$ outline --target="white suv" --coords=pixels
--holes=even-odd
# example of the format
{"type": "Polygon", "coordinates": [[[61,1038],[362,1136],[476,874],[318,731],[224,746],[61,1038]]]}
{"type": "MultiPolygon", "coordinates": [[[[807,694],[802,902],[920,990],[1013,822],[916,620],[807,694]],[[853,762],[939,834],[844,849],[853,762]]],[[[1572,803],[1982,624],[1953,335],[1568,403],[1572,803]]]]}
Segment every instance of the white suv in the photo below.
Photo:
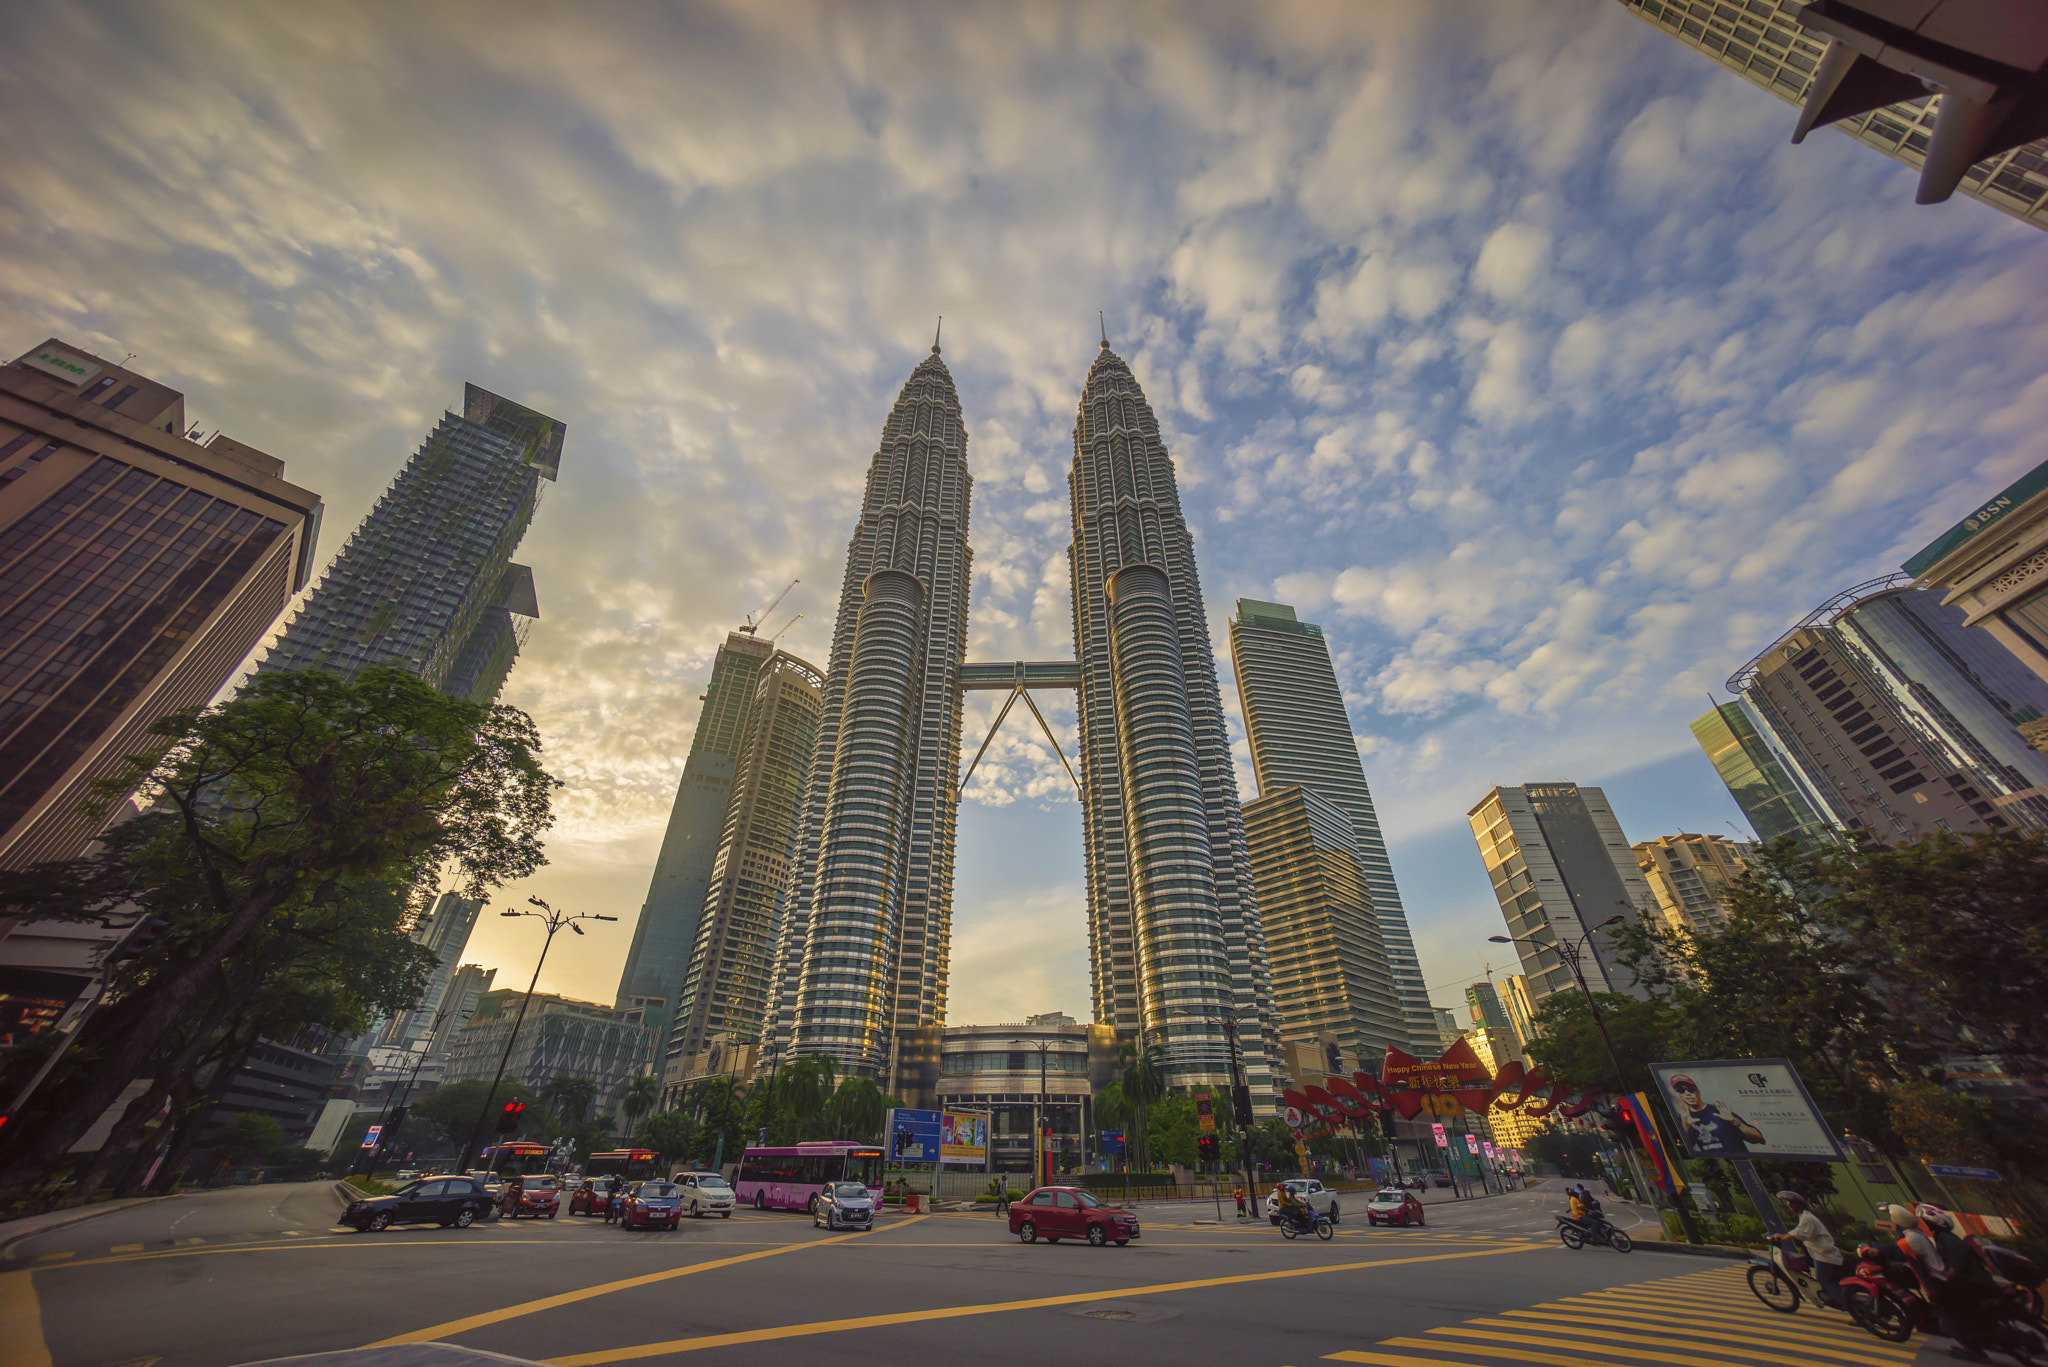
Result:
{"type": "Polygon", "coordinates": [[[680,1198],[682,1211],[694,1218],[714,1213],[729,1219],[736,1203],[734,1190],[719,1173],[712,1172],[677,1172],[669,1179],[680,1188],[677,1194],[680,1198]]]}
{"type": "MultiPolygon", "coordinates": [[[[1339,1213],[1337,1194],[1312,1178],[1293,1178],[1284,1180],[1278,1185],[1289,1188],[1319,1214],[1327,1216],[1333,1224],[1338,1223],[1339,1213]]],[[[1269,1221],[1276,1226],[1280,1223],[1277,1198],[1277,1188],[1266,1197],[1264,1209],[1269,1221]]]]}

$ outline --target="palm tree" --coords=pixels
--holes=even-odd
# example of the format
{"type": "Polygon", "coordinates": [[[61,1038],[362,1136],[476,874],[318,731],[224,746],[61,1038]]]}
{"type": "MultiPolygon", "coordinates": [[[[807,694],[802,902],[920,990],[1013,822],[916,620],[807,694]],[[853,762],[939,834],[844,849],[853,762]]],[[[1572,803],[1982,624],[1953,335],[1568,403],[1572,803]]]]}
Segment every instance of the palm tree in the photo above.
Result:
{"type": "Polygon", "coordinates": [[[661,1087],[659,1081],[650,1074],[644,1074],[633,1079],[625,1089],[620,1102],[620,1109],[624,1117],[626,1130],[631,1131],[641,1116],[651,1111],[660,1099],[661,1087]]]}
{"type": "Polygon", "coordinates": [[[1123,1066],[1119,1079],[1123,1099],[1135,1116],[1137,1137],[1138,1162],[1141,1170],[1150,1171],[1149,1136],[1147,1126],[1148,1110],[1166,1095],[1168,1089],[1164,1068],[1164,1053],[1160,1046],[1146,1043],[1142,1032],[1137,1041],[1126,1042],[1119,1048],[1119,1059],[1123,1066]]]}
{"type": "Polygon", "coordinates": [[[774,1093],[769,1099],[770,1106],[779,1109],[790,1139],[797,1140],[814,1137],[812,1133],[827,1116],[828,1103],[832,1096],[837,1068],[836,1061],[828,1055],[816,1054],[782,1068],[776,1078],[774,1093]]]}
{"type": "Polygon", "coordinates": [[[596,1101],[597,1085],[593,1079],[558,1073],[537,1089],[537,1096],[566,1127],[572,1127],[580,1123],[590,1112],[596,1101]]]}

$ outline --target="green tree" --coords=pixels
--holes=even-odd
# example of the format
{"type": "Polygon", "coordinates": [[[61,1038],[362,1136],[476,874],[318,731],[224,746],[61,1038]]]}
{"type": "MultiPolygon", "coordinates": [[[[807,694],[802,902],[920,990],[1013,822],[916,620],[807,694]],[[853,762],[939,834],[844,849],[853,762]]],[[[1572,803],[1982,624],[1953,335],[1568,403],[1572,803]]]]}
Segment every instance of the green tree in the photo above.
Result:
{"type": "MultiPolygon", "coordinates": [[[[487,1081],[476,1079],[441,1086],[412,1102],[409,1107],[408,1128],[416,1121],[431,1133],[436,1133],[452,1147],[458,1148],[467,1141],[482,1111],[489,1088],[487,1081]]],[[[492,1104],[494,1111],[509,1103],[518,1103],[537,1109],[541,1101],[532,1089],[514,1079],[500,1080],[492,1104]]],[[[495,1131],[487,1126],[486,1142],[496,1138],[495,1131]]]]}
{"type": "MultiPolygon", "coordinates": [[[[555,781],[540,767],[538,737],[525,713],[444,696],[406,673],[380,667],[348,680],[317,671],[260,674],[225,704],[166,717],[152,728],[157,748],[135,758],[97,792],[101,811],[137,792],[168,819],[151,822],[117,859],[90,857],[0,877],[0,906],[33,908],[38,916],[100,917],[132,903],[168,916],[167,947],[150,972],[127,977],[120,1000],[96,1022],[92,1065],[11,1140],[0,1188],[17,1195],[40,1184],[135,1076],[186,1077],[214,1034],[191,1015],[228,960],[296,910],[334,909],[350,886],[412,887],[423,902],[449,868],[466,896],[482,897],[495,884],[538,869],[555,781]]],[[[223,1021],[241,1003],[231,1000],[208,1008],[223,1021]]]]}
{"type": "Polygon", "coordinates": [[[688,1107],[700,1124],[697,1142],[697,1159],[708,1165],[718,1155],[722,1137],[724,1159],[736,1160],[743,1151],[746,1140],[745,1130],[747,1093],[730,1075],[707,1078],[692,1089],[688,1107]]]}
{"type": "Polygon", "coordinates": [[[831,1114],[830,1137],[848,1139],[860,1142],[879,1142],[890,1101],[872,1079],[858,1076],[844,1079],[833,1094],[829,1109],[831,1114]]]}
{"type": "Polygon", "coordinates": [[[592,1078],[556,1073],[537,1089],[540,1100],[564,1130],[574,1130],[588,1119],[597,1097],[597,1083],[592,1078]]]}
{"type": "Polygon", "coordinates": [[[1648,1001],[1622,994],[1596,993],[1606,1031],[1628,1076],[1618,1079],[1584,996],[1575,990],[1554,993],[1537,1006],[1536,1037],[1527,1045],[1531,1061],[1554,1081],[1573,1087],[1594,1087],[1609,1093],[1643,1090],[1651,1084],[1646,1065],[1672,1058],[1669,1035],[1674,1024],[1672,1007],[1662,1000],[1648,1001]]]}
{"type": "Polygon", "coordinates": [[[1183,1093],[1169,1093],[1153,1105],[1148,1116],[1148,1145],[1150,1162],[1161,1166],[1173,1164],[1191,1168],[1198,1162],[1197,1115],[1193,1098],[1183,1093]]]}
{"type": "Polygon", "coordinates": [[[273,1117],[256,1112],[238,1112],[223,1122],[216,1133],[213,1146],[225,1167],[261,1162],[281,1148],[284,1132],[282,1124],[273,1117]]]}
{"type": "Polygon", "coordinates": [[[700,1125],[695,1117],[681,1109],[650,1114],[641,1122],[634,1136],[634,1145],[654,1149],[663,1155],[665,1162],[677,1166],[689,1163],[696,1155],[700,1125]]]}
{"type": "Polygon", "coordinates": [[[1164,1052],[1159,1045],[1146,1043],[1141,1035],[1139,1041],[1126,1041],[1119,1046],[1121,1071],[1117,1080],[1130,1122],[1130,1143],[1137,1165],[1148,1171],[1154,1160],[1150,1149],[1149,1116],[1151,1108],[1167,1095],[1164,1052]]]}

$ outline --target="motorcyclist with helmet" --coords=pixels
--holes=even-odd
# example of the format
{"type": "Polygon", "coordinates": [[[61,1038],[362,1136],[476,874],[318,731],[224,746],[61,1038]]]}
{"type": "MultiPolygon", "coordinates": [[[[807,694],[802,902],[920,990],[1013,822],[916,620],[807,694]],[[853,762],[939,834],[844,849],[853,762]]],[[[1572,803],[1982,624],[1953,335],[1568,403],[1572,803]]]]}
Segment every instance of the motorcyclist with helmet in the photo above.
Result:
{"type": "Polygon", "coordinates": [[[1289,1183],[1283,1182],[1279,1185],[1276,1195],[1277,1212],[1283,1220],[1289,1222],[1299,1229],[1308,1230],[1314,1228],[1314,1218],[1308,1203],[1293,1188],[1289,1183]]]}
{"type": "Polygon", "coordinates": [[[1796,1244],[1804,1250],[1826,1304],[1838,1309],[1845,1309],[1839,1285],[1845,1271],[1843,1256],[1826,1227],[1813,1212],[1804,1196],[1794,1191],[1779,1191],[1775,1196],[1793,1212],[1795,1223],[1787,1233],[1767,1235],[1770,1242],[1781,1244],[1796,1244]]]}
{"type": "Polygon", "coordinates": [[[1955,1232],[1953,1221],[1944,1209],[1927,1203],[1911,1209],[1894,1203],[1886,1211],[1898,1236],[1897,1249],[1917,1269],[1943,1333],[1952,1339],[1949,1355],[1973,1361],[1989,1361],[1985,1350],[1997,1335],[1997,1318],[1991,1307],[1999,1289],[1983,1257],[1955,1232]]]}

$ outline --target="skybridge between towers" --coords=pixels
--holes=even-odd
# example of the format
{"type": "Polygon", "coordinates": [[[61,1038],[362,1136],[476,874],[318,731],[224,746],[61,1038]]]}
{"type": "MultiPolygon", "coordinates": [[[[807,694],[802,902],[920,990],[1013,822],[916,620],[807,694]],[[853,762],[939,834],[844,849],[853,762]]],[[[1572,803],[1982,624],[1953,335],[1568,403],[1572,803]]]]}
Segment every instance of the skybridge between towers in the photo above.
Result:
{"type": "Polygon", "coordinates": [[[1029,692],[1032,688],[1062,688],[1080,690],[1083,674],[1077,661],[1015,661],[1003,662],[963,663],[959,670],[960,691],[1008,691],[1009,695],[972,761],[957,783],[955,793],[964,791],[976,767],[1015,703],[1022,698],[1078,790],[1080,786],[1074,769],[1029,692]]]}

